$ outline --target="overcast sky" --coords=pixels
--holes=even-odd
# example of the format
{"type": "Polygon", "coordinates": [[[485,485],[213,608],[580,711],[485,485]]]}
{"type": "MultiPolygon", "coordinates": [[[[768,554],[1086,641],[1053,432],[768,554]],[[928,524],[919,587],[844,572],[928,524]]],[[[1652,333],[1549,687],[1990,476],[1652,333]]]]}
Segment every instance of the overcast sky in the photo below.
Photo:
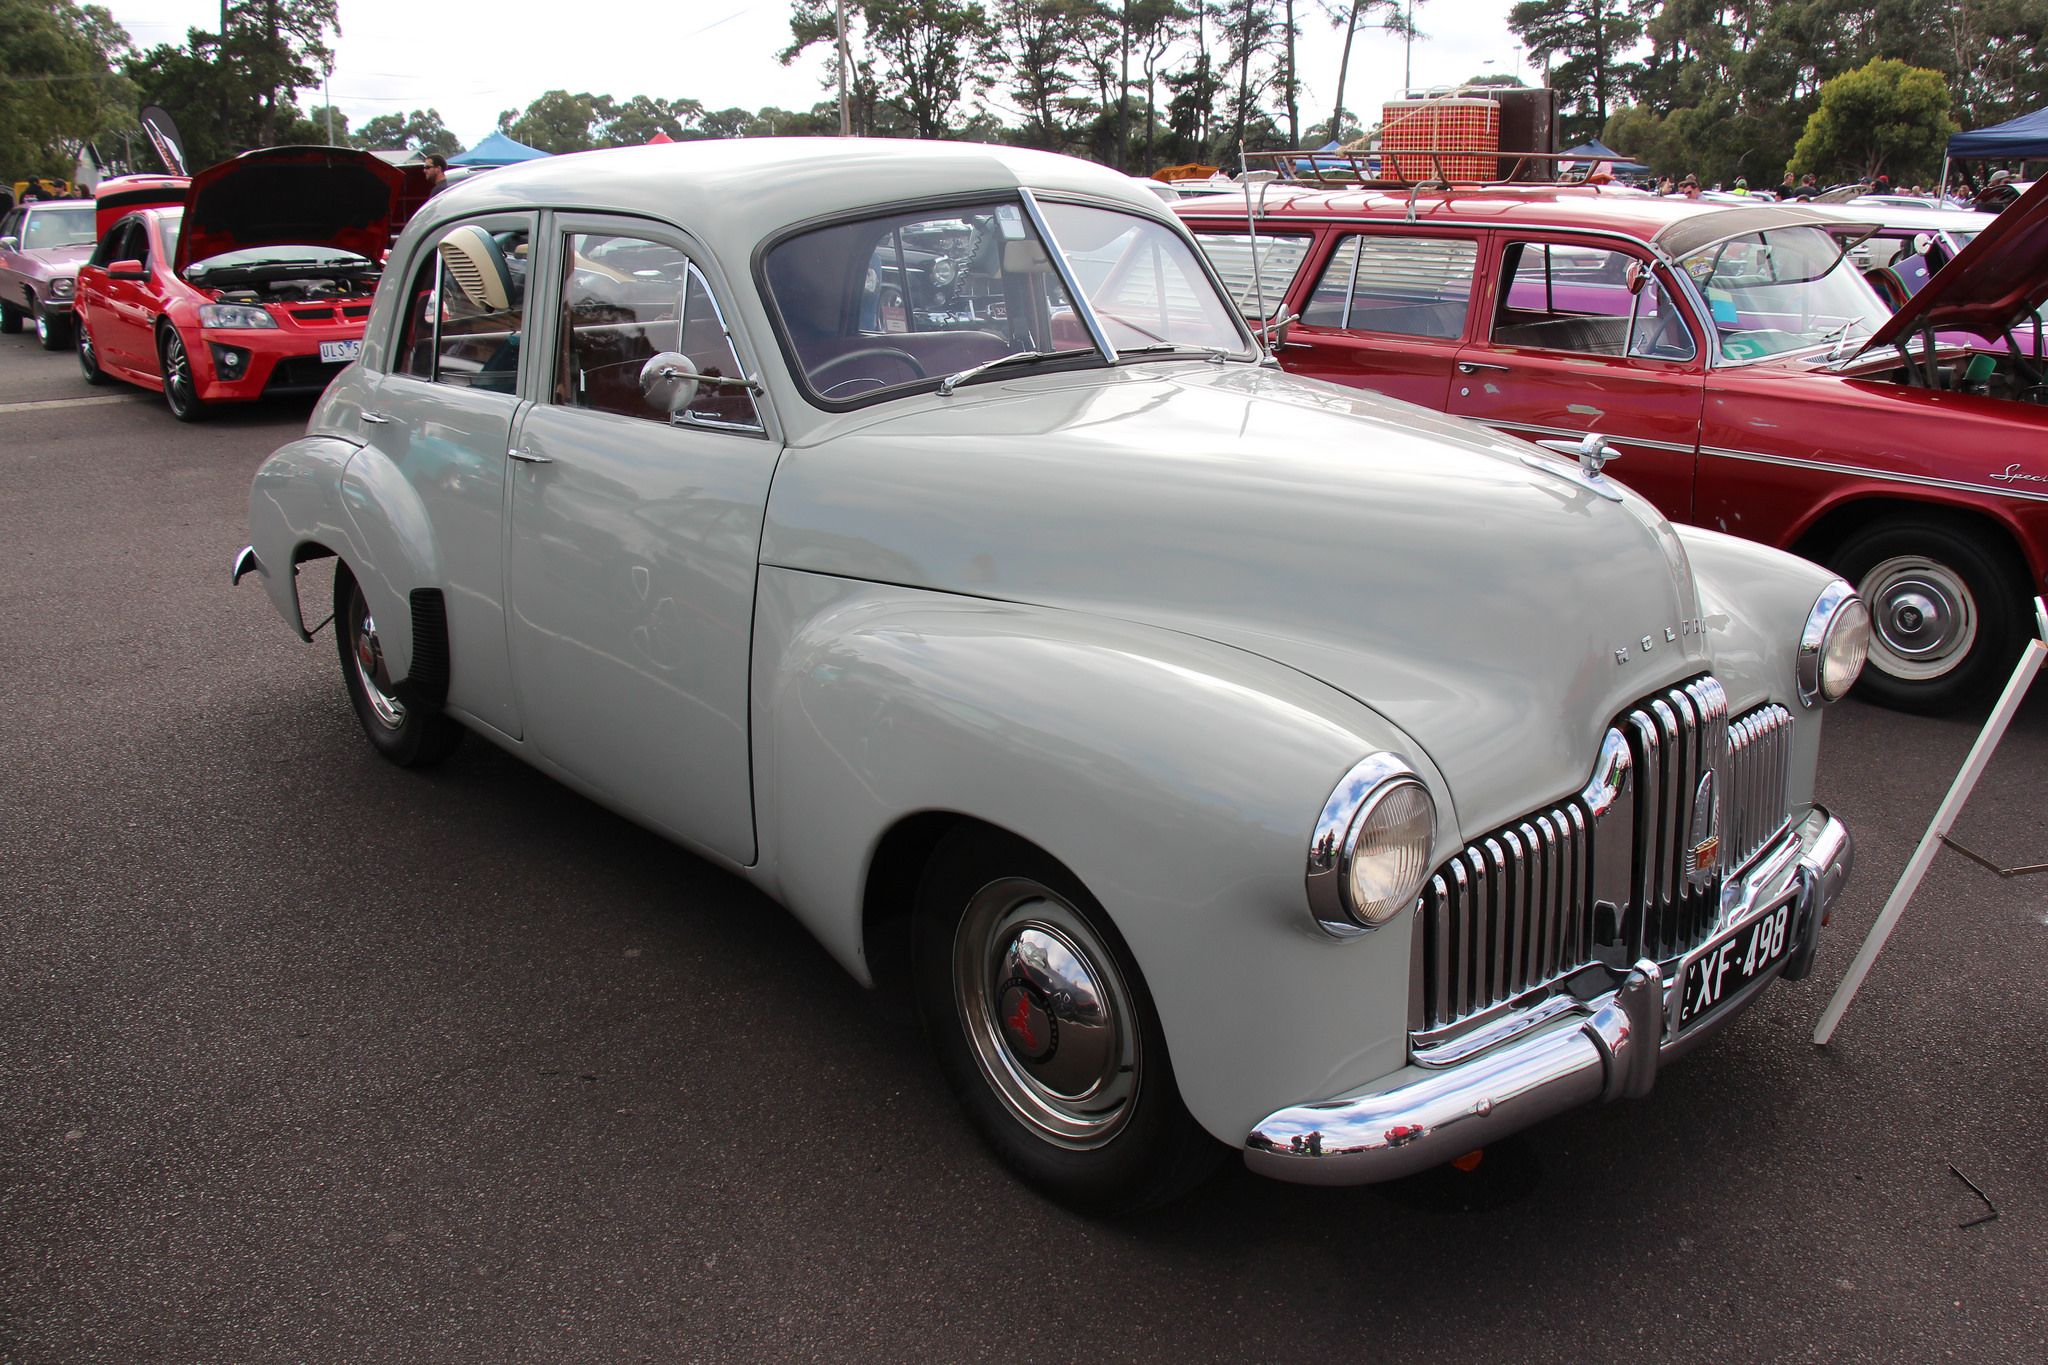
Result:
{"type": "MultiPolygon", "coordinates": [[[[342,31],[332,83],[333,102],[356,126],[378,114],[434,106],[467,146],[492,128],[501,109],[523,106],[547,89],[697,98],[710,108],[777,106],[803,110],[826,97],[824,48],[786,68],[773,55],[789,40],[787,0],[686,0],[662,5],[643,0],[570,0],[566,3],[476,4],[437,0],[340,0],[342,31]]],[[[1519,52],[1504,20],[1513,0],[1427,0],[1416,7],[1417,24],[1427,35],[1412,47],[1416,85],[1450,83],[1484,73],[1515,70],[1519,52]]],[[[1342,43],[1312,0],[1297,0],[1305,121],[1328,121],[1342,43]]],[[[181,42],[188,27],[216,28],[219,0],[112,0],[111,9],[139,47],[181,42]]],[[[1354,47],[1346,107],[1375,113],[1381,101],[1398,95],[1403,79],[1403,41],[1383,32],[1366,32],[1354,47]]]]}

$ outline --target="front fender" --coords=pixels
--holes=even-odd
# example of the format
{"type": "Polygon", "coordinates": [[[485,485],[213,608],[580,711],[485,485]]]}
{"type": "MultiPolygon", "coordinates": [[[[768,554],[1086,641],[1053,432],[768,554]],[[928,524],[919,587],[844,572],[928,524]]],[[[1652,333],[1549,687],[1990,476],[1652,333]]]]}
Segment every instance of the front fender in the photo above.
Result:
{"type": "Polygon", "coordinates": [[[1676,526],[1695,574],[1714,672],[1728,694],[1731,717],[1770,701],[1784,705],[1794,716],[1794,750],[1788,797],[1796,810],[1810,803],[1818,758],[1822,707],[1804,705],[1799,698],[1796,677],[1797,648],[1808,617],[1822,590],[1837,577],[1832,571],[1792,554],[1704,528],[1676,526]]]}
{"type": "Polygon", "coordinates": [[[393,678],[409,677],[413,650],[410,593],[413,588],[439,585],[442,581],[440,558],[432,522],[412,482],[390,458],[372,445],[358,448],[344,471],[339,486],[341,506],[363,551],[362,560],[350,563],[378,625],[378,632],[393,678]]]}
{"type": "Polygon", "coordinates": [[[1417,746],[1376,713],[1321,683],[1254,655],[1175,633],[1082,614],[764,567],[757,613],[753,710],[761,880],[863,981],[862,897],[869,864],[884,834],[907,814],[936,810],[970,815],[1027,838],[1067,865],[1105,906],[1134,952],[1164,1023],[1184,1101],[1207,1130],[1233,1145],[1272,1108],[1370,1082],[1405,1064],[1412,917],[1342,943],[1313,928],[1302,887],[1310,831],[1334,785],[1365,753],[1391,748],[1413,760],[1439,802],[1439,859],[1457,847],[1457,818],[1443,780],[1417,746]]]}

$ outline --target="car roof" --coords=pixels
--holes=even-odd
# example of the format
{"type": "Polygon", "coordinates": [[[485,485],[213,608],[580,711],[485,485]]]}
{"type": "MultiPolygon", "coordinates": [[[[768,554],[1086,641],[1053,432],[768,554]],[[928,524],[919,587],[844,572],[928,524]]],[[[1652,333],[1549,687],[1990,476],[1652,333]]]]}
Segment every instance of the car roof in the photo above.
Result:
{"type": "MultiPolygon", "coordinates": [[[[1710,202],[1607,191],[1594,187],[1545,185],[1501,186],[1416,190],[1412,198],[1413,222],[1482,227],[1505,223],[1517,226],[1621,232],[1651,242],[1674,225],[1694,219],[1740,211],[1710,202]]],[[[1265,202],[1260,223],[1277,225],[1290,220],[1371,219],[1405,222],[1410,218],[1411,196],[1404,190],[1348,188],[1277,195],[1265,202]]],[[[1184,201],[1172,207],[1186,218],[1222,217],[1244,201],[1235,196],[1184,201]]]]}
{"type": "Polygon", "coordinates": [[[999,193],[1021,187],[1088,194],[1166,217],[1166,205],[1123,174],[1078,159],[1039,151],[974,143],[864,138],[767,138],[692,141],[577,153],[524,162],[458,183],[436,195],[413,221],[430,230],[453,218],[500,209],[548,207],[648,215],[681,223],[736,266],[768,235],[795,224],[872,207],[959,194],[999,193]]]}

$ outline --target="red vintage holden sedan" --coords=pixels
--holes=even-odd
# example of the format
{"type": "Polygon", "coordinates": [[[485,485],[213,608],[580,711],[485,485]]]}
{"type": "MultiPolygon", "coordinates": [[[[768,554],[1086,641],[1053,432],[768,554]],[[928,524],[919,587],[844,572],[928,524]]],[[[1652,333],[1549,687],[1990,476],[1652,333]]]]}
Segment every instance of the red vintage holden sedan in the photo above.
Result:
{"type": "Polygon", "coordinates": [[[2048,575],[2048,376],[2039,311],[2048,294],[2048,192],[2039,186],[1993,222],[1894,316],[1848,259],[1840,215],[1792,205],[1733,208],[1555,185],[1317,191],[1275,185],[1270,200],[1212,199],[1176,205],[1249,314],[1295,318],[1275,350],[1284,369],[1478,420],[1608,471],[1653,500],[1667,516],[1789,549],[1833,568],[1858,587],[1876,621],[1862,690],[1872,701],[1935,713],[1980,702],[2002,684],[2033,626],[2032,600],[2048,575]]]}
{"type": "Polygon", "coordinates": [[[86,378],[95,385],[115,378],[162,391],[174,417],[200,421],[214,405],[288,393],[317,393],[357,356],[404,182],[399,172],[369,153],[322,146],[253,150],[193,176],[180,204],[143,207],[115,218],[78,276],[77,353],[86,378]]]}

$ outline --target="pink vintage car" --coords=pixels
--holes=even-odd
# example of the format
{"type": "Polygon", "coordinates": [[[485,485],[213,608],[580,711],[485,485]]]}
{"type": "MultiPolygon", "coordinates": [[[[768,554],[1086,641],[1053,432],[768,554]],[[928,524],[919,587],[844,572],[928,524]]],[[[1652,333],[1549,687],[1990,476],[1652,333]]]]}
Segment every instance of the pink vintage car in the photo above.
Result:
{"type": "Polygon", "coordinates": [[[72,316],[78,267],[91,253],[96,240],[94,203],[89,200],[32,201],[12,209],[0,221],[0,332],[18,333],[26,320],[32,322],[44,350],[68,349],[72,340],[72,316]]]}

